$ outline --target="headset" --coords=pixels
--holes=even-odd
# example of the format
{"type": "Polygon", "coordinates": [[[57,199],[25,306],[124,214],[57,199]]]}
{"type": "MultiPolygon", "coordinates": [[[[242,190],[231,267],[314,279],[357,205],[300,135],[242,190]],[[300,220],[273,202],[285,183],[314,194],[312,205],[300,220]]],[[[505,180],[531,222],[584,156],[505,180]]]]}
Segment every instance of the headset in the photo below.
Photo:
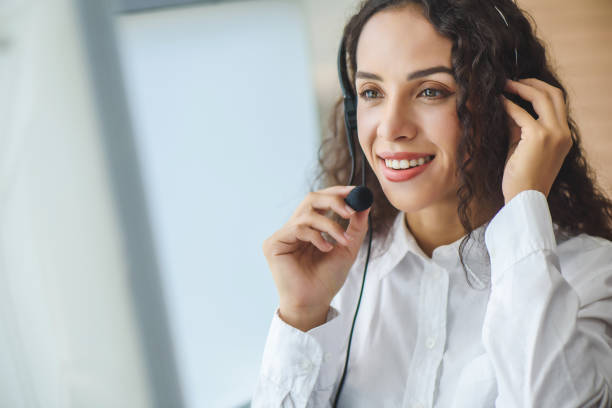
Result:
{"type": "MultiPolygon", "coordinates": [[[[347,185],[352,185],[354,180],[356,164],[355,141],[359,146],[357,135],[357,99],[347,71],[346,50],[346,40],[343,36],[338,53],[338,75],[343,96],[345,129],[347,146],[351,160],[351,171],[347,185]]],[[[336,407],[345,381],[350,353],[352,340],[357,316],[362,298],[371,250],[373,225],[370,212],[368,216],[368,244],[360,292],[351,327],[343,371],[333,405],[334,408],[336,407]]],[[[362,183],[351,191],[344,201],[356,211],[362,211],[370,207],[373,202],[373,195],[371,191],[366,185],[366,168],[368,164],[363,151],[360,147],[362,164],[361,170],[362,174],[362,183]]],[[[503,92],[505,96],[523,108],[537,120],[537,115],[531,104],[516,95],[503,92]]],[[[514,58],[515,66],[514,79],[518,78],[518,51],[515,43],[514,50],[514,58]]],[[[498,7],[494,6],[508,29],[510,29],[507,19],[498,7]]]]}

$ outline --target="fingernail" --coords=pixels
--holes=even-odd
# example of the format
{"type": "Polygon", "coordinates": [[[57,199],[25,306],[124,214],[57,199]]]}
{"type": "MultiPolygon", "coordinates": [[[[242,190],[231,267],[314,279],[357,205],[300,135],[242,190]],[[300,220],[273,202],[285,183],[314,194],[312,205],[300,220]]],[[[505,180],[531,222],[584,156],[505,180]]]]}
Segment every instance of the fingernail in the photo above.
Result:
{"type": "Polygon", "coordinates": [[[349,234],[348,235],[345,231],[344,236],[349,242],[353,240],[353,236],[352,238],[349,234]]]}
{"type": "Polygon", "coordinates": [[[348,205],[345,206],[345,207],[349,214],[353,215],[355,212],[355,210],[348,205]]]}

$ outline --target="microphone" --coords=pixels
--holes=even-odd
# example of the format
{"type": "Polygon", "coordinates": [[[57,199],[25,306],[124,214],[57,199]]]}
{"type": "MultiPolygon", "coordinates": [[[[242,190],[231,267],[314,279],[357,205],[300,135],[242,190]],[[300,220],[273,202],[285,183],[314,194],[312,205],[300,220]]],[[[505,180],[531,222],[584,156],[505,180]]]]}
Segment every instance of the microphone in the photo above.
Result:
{"type": "Polygon", "coordinates": [[[372,205],[373,201],[373,195],[370,189],[364,185],[354,188],[345,199],[345,202],[353,209],[358,212],[364,211],[372,205]]]}

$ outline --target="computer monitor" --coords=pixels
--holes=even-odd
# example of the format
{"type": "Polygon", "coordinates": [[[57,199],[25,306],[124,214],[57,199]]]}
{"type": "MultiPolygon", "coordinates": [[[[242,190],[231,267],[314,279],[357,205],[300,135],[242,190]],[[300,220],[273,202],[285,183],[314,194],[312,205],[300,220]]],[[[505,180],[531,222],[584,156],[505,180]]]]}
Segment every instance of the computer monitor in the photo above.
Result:
{"type": "Polygon", "coordinates": [[[267,329],[278,300],[261,251],[262,240],[280,227],[309,189],[319,132],[302,10],[298,4],[269,1],[198,4],[174,8],[128,10],[104,1],[34,0],[0,3],[0,116],[0,287],[0,407],[234,407],[246,404],[255,386],[267,329]]]}

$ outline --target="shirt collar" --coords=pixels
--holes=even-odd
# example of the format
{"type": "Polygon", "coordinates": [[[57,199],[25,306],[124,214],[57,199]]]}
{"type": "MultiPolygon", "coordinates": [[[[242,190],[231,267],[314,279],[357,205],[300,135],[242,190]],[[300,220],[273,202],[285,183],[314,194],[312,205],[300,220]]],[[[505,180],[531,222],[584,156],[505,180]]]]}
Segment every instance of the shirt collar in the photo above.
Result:
{"type": "MultiPolygon", "coordinates": [[[[419,246],[411,232],[404,221],[405,213],[399,211],[389,232],[390,242],[386,251],[371,259],[369,268],[381,279],[391,272],[407,254],[411,253],[419,258],[426,264],[434,263],[448,270],[455,269],[461,265],[458,250],[464,236],[453,242],[439,247],[434,250],[430,259],[419,246]]],[[[488,275],[489,263],[488,254],[484,240],[485,224],[474,230],[466,245],[464,252],[464,262],[470,271],[481,277],[481,272],[487,272],[484,276],[488,275]]]]}
{"type": "MultiPolygon", "coordinates": [[[[465,235],[453,242],[439,247],[434,250],[430,259],[422,250],[404,221],[405,213],[399,211],[389,232],[391,241],[383,253],[371,258],[369,269],[381,280],[387,275],[410,253],[419,258],[426,264],[435,264],[449,271],[455,270],[464,271],[459,256],[459,247],[465,235]]],[[[463,261],[471,278],[475,280],[477,284],[486,284],[490,276],[490,260],[484,237],[485,232],[488,222],[473,230],[464,250],[463,255],[463,261]]],[[[557,225],[553,223],[556,241],[558,245],[568,239],[557,225]]],[[[377,252],[373,245],[373,253],[377,252]]]]}

